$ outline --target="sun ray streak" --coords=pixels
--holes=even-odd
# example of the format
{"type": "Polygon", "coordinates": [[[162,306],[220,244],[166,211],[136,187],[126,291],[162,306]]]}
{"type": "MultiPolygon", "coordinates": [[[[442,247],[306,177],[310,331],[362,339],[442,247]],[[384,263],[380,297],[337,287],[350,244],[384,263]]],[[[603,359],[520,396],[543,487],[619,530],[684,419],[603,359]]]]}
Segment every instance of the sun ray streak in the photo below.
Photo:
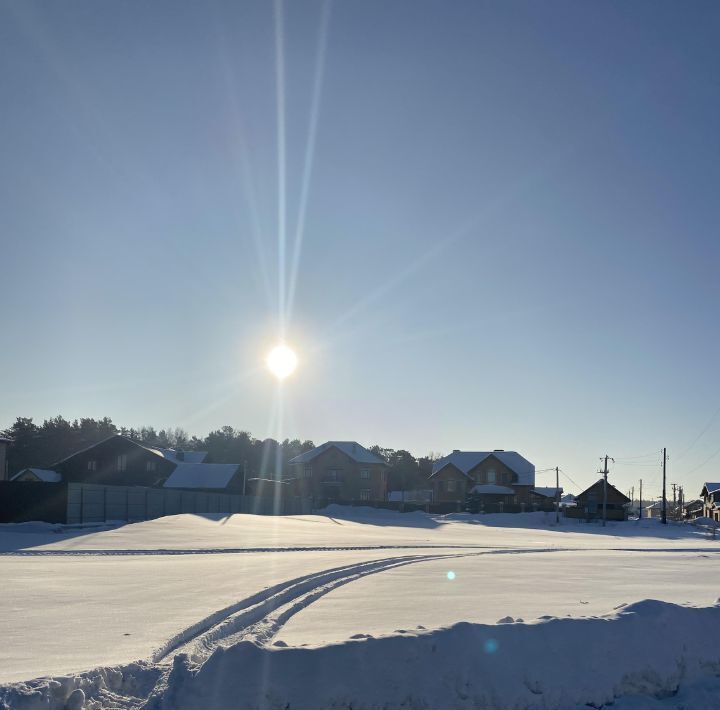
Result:
{"type": "Polygon", "coordinates": [[[239,165],[243,197],[249,213],[251,231],[258,267],[268,306],[272,307],[272,286],[262,236],[263,232],[258,205],[257,188],[246,135],[247,131],[243,121],[242,112],[236,89],[237,77],[233,70],[226,36],[221,25],[218,21],[215,28],[217,39],[218,52],[221,75],[228,98],[233,123],[235,127],[234,140],[231,147],[237,165],[239,165]]]}
{"type": "Polygon", "coordinates": [[[326,49],[331,10],[331,0],[324,0],[321,12],[315,63],[315,73],[309,123],[302,178],[300,198],[294,240],[287,301],[286,316],[288,322],[292,316],[297,279],[304,235],[308,199],[314,161],[316,140],[320,105],[324,81],[326,49]]]}
{"type": "Polygon", "coordinates": [[[283,0],[274,0],[275,34],[276,82],[277,132],[278,211],[277,223],[278,235],[278,317],[279,336],[282,342],[285,335],[286,275],[286,166],[285,125],[285,73],[283,0]]]}

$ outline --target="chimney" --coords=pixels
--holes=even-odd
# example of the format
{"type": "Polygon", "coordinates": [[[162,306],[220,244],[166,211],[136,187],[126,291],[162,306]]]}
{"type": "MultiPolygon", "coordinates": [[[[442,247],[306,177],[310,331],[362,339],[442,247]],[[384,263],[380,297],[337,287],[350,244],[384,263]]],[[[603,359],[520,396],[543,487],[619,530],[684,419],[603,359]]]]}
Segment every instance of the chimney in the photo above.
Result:
{"type": "Polygon", "coordinates": [[[494,449],[494,452],[504,452],[504,449],[494,449]]]}
{"type": "Polygon", "coordinates": [[[454,454],[459,453],[460,453],[460,450],[458,449],[454,449],[452,453],[454,454]]]}

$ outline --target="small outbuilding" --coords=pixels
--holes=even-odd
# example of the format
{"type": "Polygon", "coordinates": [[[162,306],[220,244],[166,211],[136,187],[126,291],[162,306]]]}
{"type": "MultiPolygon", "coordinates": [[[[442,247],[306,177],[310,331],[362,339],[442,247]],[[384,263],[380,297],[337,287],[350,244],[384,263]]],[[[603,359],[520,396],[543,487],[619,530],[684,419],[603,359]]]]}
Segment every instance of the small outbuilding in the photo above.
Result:
{"type": "Polygon", "coordinates": [[[53,470],[37,468],[25,468],[13,476],[10,480],[22,482],[32,482],[57,483],[62,480],[61,474],[53,470]]]}

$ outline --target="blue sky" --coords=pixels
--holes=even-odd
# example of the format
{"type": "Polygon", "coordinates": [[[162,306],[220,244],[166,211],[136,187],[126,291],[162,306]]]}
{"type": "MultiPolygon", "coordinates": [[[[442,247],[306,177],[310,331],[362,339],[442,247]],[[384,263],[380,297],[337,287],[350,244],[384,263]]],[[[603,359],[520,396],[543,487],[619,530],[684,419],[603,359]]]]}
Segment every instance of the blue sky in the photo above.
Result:
{"type": "Polygon", "coordinates": [[[559,465],[579,486],[592,483],[602,454],[618,457],[610,479],[625,491],[642,476],[651,495],[659,493],[659,449],[670,450],[669,477],[693,491],[720,471],[720,416],[718,301],[720,146],[716,122],[720,107],[720,8],[713,2],[291,2],[275,12],[271,2],[5,2],[0,3],[0,209],[2,328],[0,355],[0,428],[21,416],[110,416],[121,425],[180,426],[198,435],[225,424],[266,435],[351,439],[424,453],[466,449],[515,448],[543,468],[559,465]],[[284,386],[283,425],[277,423],[276,385],[262,367],[263,356],[277,338],[280,282],[290,285],[299,212],[305,212],[288,341],[299,351],[300,369],[284,386]],[[278,121],[276,17],[281,20],[284,121],[278,121]],[[284,182],[278,167],[278,127],[284,125],[284,182]],[[286,224],[285,268],[279,268],[279,233],[286,224]]]}

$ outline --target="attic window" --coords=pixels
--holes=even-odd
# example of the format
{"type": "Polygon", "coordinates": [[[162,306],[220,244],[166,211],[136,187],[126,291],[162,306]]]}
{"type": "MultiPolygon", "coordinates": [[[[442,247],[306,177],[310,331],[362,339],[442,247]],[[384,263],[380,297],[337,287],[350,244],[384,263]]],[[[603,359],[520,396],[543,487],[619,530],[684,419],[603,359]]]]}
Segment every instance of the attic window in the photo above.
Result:
{"type": "Polygon", "coordinates": [[[312,466],[310,465],[305,465],[304,468],[304,477],[307,478],[311,478],[312,476],[312,466]]]}
{"type": "Polygon", "coordinates": [[[360,470],[360,478],[363,479],[369,479],[370,477],[370,470],[366,468],[364,468],[360,470]]]}
{"type": "Polygon", "coordinates": [[[146,462],[146,471],[149,472],[155,472],[157,468],[156,462],[151,460],[146,462]]]}
{"type": "Polygon", "coordinates": [[[116,462],[117,472],[125,472],[127,468],[127,454],[121,454],[117,456],[116,462]]]}
{"type": "Polygon", "coordinates": [[[88,460],[87,463],[87,470],[90,471],[96,471],[97,469],[97,461],[95,460],[88,460]]]}
{"type": "Polygon", "coordinates": [[[487,472],[487,482],[490,483],[495,483],[496,481],[496,473],[494,469],[489,469],[487,472]]]}

